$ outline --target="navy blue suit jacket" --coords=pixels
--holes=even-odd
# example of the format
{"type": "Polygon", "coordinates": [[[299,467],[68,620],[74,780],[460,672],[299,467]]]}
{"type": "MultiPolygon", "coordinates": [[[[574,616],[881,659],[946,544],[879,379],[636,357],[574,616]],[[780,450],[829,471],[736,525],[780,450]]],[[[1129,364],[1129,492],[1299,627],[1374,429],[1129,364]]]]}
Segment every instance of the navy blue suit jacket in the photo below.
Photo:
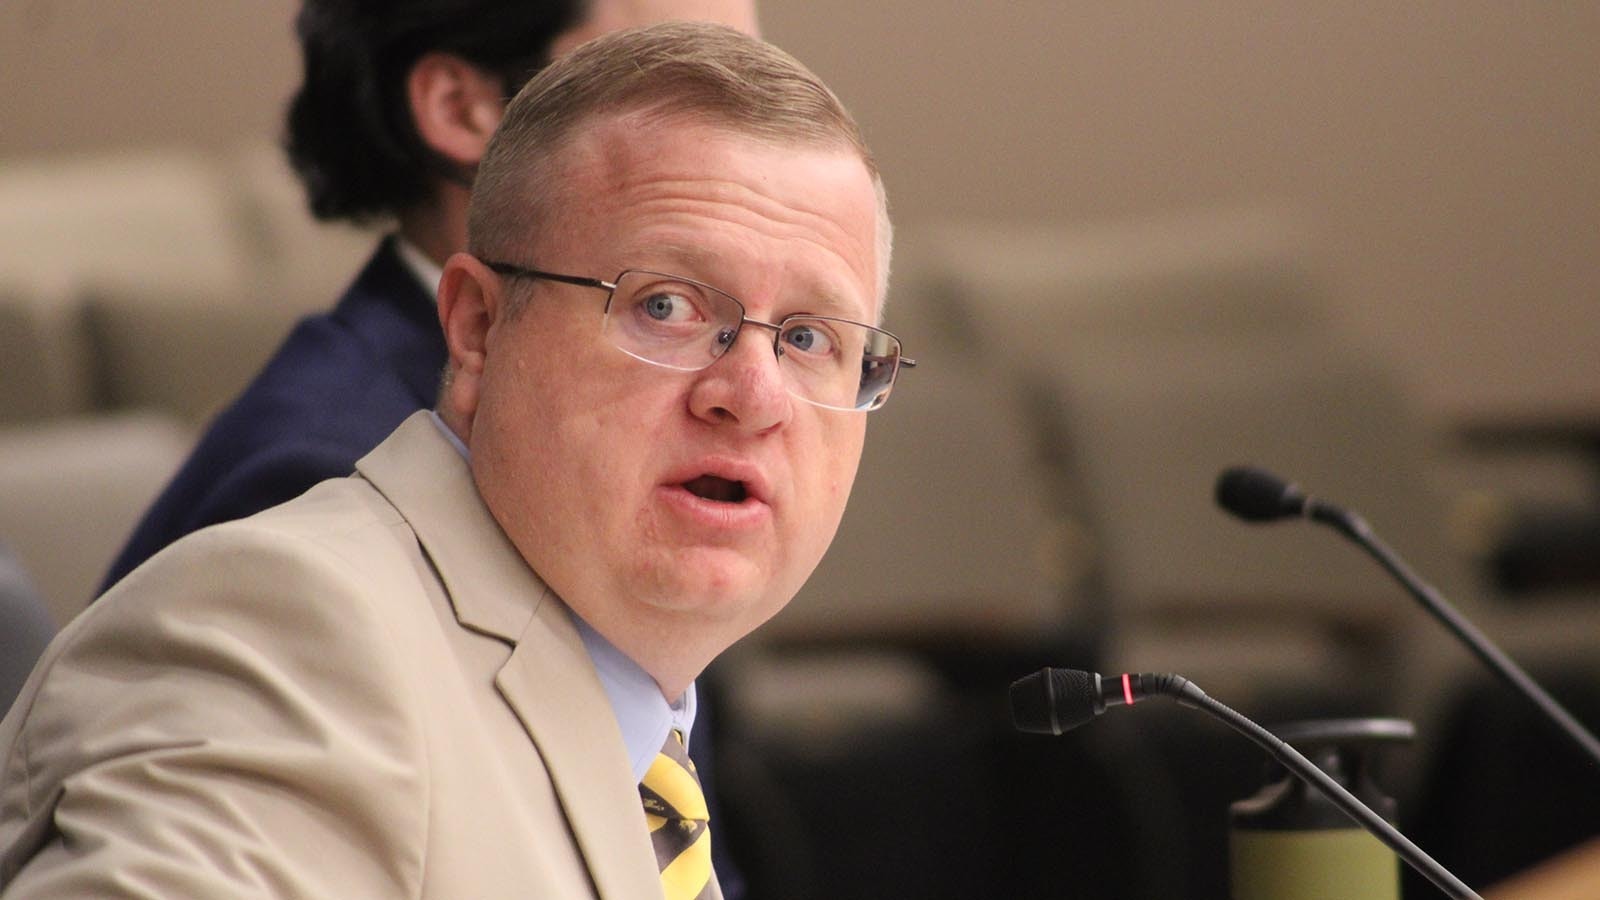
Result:
{"type": "MultiPolygon", "coordinates": [[[[434,299],[402,261],[392,237],[386,238],[332,311],[302,318],[256,379],[211,424],[188,459],[142,519],[105,578],[101,592],[163,548],[187,534],[212,524],[242,518],[296,497],[320,481],[352,473],[355,462],[379,444],[414,411],[434,407],[447,353],[434,299]]],[[[710,708],[702,700],[691,744],[696,765],[704,777],[708,803],[717,814],[711,779],[710,708]]],[[[713,842],[714,863],[726,900],[740,900],[744,893],[742,879],[727,854],[725,842],[713,842]]]]}
{"type": "Polygon", "coordinates": [[[293,498],[323,479],[351,474],[355,461],[376,446],[412,412],[433,406],[447,354],[434,300],[402,261],[391,238],[384,241],[333,310],[301,319],[257,378],[212,423],[188,459],[143,518],[107,574],[102,591],[165,546],[204,526],[244,517],[293,498]]]}

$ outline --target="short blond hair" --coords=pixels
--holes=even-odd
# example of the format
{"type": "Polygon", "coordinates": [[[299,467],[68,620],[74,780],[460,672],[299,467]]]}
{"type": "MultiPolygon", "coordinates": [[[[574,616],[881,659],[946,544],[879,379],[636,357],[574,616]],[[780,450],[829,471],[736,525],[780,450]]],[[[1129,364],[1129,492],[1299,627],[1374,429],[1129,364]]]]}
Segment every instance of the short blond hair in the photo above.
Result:
{"type": "Polygon", "coordinates": [[[469,212],[469,250],[480,257],[515,258],[541,227],[550,227],[551,210],[562,198],[558,175],[559,158],[584,125],[598,118],[642,111],[663,119],[680,118],[702,122],[781,147],[846,148],[858,155],[870,176],[878,198],[877,247],[879,313],[886,291],[893,234],[881,175],[856,123],[834,93],[812,72],[783,50],[733,29],[708,23],[671,22],[611,33],[583,45],[533,78],[512,100],[480,163],[469,212]]]}

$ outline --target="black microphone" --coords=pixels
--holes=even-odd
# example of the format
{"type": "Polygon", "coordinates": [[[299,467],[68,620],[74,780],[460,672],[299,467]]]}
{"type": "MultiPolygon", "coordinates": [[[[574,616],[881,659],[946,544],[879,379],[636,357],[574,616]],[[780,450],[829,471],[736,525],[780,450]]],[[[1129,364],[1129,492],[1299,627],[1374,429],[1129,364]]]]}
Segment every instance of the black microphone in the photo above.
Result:
{"type": "Polygon", "coordinates": [[[1104,680],[1098,673],[1046,668],[1013,682],[1009,691],[1015,728],[1029,733],[1060,734],[1100,716],[1109,706],[1132,705],[1147,696],[1172,696],[1180,705],[1207,711],[1255,743],[1296,776],[1323,792],[1335,805],[1446,894],[1459,900],[1483,900],[1480,896],[1322,770],[1288,744],[1248,718],[1209,696],[1190,680],[1174,674],[1130,673],[1104,680]]]}
{"type": "Polygon", "coordinates": [[[1216,502],[1242,519],[1259,522],[1274,521],[1281,518],[1302,516],[1307,513],[1309,498],[1294,484],[1288,483],[1272,474],[1260,469],[1248,467],[1233,467],[1224,471],[1216,483],[1216,502]]]}
{"type": "Polygon", "coordinates": [[[1250,467],[1235,467],[1224,470],[1218,477],[1215,494],[1218,504],[1238,518],[1258,524],[1296,515],[1330,525],[1373,556],[1400,584],[1495,674],[1532,702],[1596,763],[1600,766],[1600,741],[1522,669],[1449,604],[1439,592],[1414,572],[1400,557],[1376,536],[1366,521],[1358,515],[1304,493],[1298,487],[1264,470],[1250,467]]]}

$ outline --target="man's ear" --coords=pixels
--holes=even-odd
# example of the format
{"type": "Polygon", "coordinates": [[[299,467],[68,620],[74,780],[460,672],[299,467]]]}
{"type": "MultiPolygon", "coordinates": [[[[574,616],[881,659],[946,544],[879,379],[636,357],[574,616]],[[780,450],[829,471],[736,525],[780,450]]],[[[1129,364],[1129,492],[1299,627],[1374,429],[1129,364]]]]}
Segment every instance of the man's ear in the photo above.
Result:
{"type": "Polygon", "coordinates": [[[501,79],[452,54],[431,51],[418,59],[408,74],[407,89],[411,111],[418,133],[427,145],[446,158],[467,168],[475,167],[480,161],[489,139],[504,113],[504,86],[501,79]]]}
{"type": "Polygon", "coordinates": [[[437,307],[448,353],[447,372],[439,403],[441,415],[465,440],[477,410],[488,351],[490,332],[504,310],[500,279],[471,254],[457,252],[446,261],[439,287],[437,307]]]}

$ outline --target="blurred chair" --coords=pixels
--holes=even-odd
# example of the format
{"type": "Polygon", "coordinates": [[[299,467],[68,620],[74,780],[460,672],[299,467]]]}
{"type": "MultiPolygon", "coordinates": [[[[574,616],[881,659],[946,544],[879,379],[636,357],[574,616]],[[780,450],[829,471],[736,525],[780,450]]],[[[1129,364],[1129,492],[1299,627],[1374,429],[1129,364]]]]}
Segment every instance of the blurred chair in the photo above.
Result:
{"type": "Polygon", "coordinates": [[[65,296],[89,284],[155,290],[184,289],[223,299],[247,295],[255,249],[241,226],[241,210],[220,165],[199,153],[174,150],[144,150],[62,159],[8,161],[0,175],[0,281],[22,286],[42,295],[65,296]]]}
{"type": "Polygon", "coordinates": [[[56,631],[39,595],[19,563],[4,545],[0,543],[0,716],[4,715],[25,682],[36,660],[56,631]]]}
{"type": "MultiPolygon", "coordinates": [[[[1415,554],[1438,548],[1442,515],[1422,484],[1424,440],[1393,373],[1340,338],[1328,323],[1303,231],[1281,213],[1247,210],[1178,216],[1107,228],[1038,228],[973,225],[931,229],[919,245],[926,287],[943,308],[932,330],[967,337],[977,357],[1006,370],[1028,400],[1040,436],[1040,461],[1056,473],[1057,490],[1092,535],[1113,654],[1122,667],[1178,668],[1230,690],[1260,684],[1261,673],[1350,671],[1403,607],[1392,586],[1334,537],[1289,527],[1249,532],[1212,506],[1214,477],[1226,465],[1250,462],[1273,468],[1390,523],[1386,533],[1415,554]]],[[[1423,562],[1449,563],[1436,553],[1423,562]]]]}
{"type": "Polygon", "coordinates": [[[196,293],[171,291],[158,294],[133,289],[117,290],[105,288],[89,291],[83,306],[84,329],[93,353],[94,394],[101,410],[158,410],[196,426],[205,424],[246,386],[275,350],[294,323],[295,312],[285,306],[263,303],[243,303],[196,293]]]}
{"type": "Polygon", "coordinates": [[[192,431],[168,417],[147,413],[68,420],[0,430],[0,540],[9,545],[36,583],[55,622],[64,626],[87,604],[100,578],[141,514],[184,457],[192,439],[192,431]]]}
{"type": "Polygon", "coordinates": [[[3,282],[6,275],[0,271],[0,360],[5,361],[0,373],[0,426],[85,413],[93,404],[93,377],[81,303],[76,296],[46,293],[3,282]]]}
{"type": "Polygon", "coordinates": [[[1265,528],[1237,522],[1212,503],[1214,479],[1229,464],[1261,464],[1366,516],[1387,540],[1451,595],[1472,599],[1472,579],[1445,543],[1446,512],[1426,483],[1426,442],[1387,367],[1357,353],[1310,346],[1263,346],[1252,340],[1169,341],[1075,347],[1052,366],[1064,433],[1103,544],[1104,577],[1124,666],[1139,668],[1184,666],[1243,699],[1268,684],[1301,689],[1316,683],[1325,701],[1342,694],[1373,703],[1390,692],[1382,677],[1396,663],[1395,627],[1418,616],[1410,600],[1360,551],[1326,528],[1292,521],[1265,528]]]}
{"type": "MultiPolygon", "coordinates": [[[[1403,678],[1418,678],[1431,687],[1411,717],[1428,723],[1435,736],[1414,797],[1401,806],[1401,824],[1412,838],[1469,884],[1489,885],[1545,862],[1580,844],[1600,839],[1600,767],[1521,695],[1491,675],[1462,649],[1434,639],[1423,643],[1403,678]]],[[[1600,613],[1591,600],[1580,605],[1564,604],[1536,615],[1501,609],[1475,622],[1593,734],[1600,734],[1600,613]]],[[[1427,892],[1421,880],[1407,872],[1407,894],[1427,892]]],[[[1571,897],[1593,896],[1574,887],[1571,897]]],[[[1502,896],[1523,896],[1510,890],[1502,896]]]]}
{"type": "Polygon", "coordinates": [[[218,159],[194,151],[145,149],[68,158],[8,161],[0,176],[0,345],[8,364],[0,382],[0,422],[44,419],[151,403],[194,417],[239,386],[265,354],[256,347],[286,328],[287,313],[272,317],[253,306],[266,245],[251,229],[248,201],[218,159]],[[188,369],[158,376],[157,364],[166,355],[166,370],[188,369]]]}
{"type": "Polygon", "coordinates": [[[894,642],[1017,642],[1063,631],[1076,616],[1078,536],[1051,506],[1033,456],[1031,431],[1013,393],[991,373],[950,359],[922,356],[922,366],[904,372],[889,405],[869,417],[867,440],[848,509],[826,557],[794,601],[759,633],[762,639],[882,638],[894,642]]]}
{"type": "Polygon", "coordinates": [[[1325,301],[1312,268],[1311,237],[1289,213],[1270,208],[1239,208],[1177,213],[1109,225],[1058,225],[949,220],[900,230],[896,261],[903,264],[902,288],[923,299],[909,325],[919,339],[1011,369],[1050,359],[1080,330],[1092,335],[1155,336],[1257,335],[1262,338],[1323,328],[1325,301]]]}

